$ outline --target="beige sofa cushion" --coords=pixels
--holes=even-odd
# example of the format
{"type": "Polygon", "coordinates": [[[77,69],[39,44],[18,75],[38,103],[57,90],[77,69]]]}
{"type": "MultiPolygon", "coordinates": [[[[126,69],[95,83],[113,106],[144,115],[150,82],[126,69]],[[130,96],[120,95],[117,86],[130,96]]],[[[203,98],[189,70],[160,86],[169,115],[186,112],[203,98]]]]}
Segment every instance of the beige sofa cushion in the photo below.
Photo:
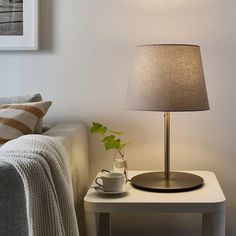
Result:
{"type": "Polygon", "coordinates": [[[42,96],[39,94],[28,94],[26,95],[15,96],[7,97],[0,97],[0,104],[7,104],[20,103],[37,102],[42,101],[42,96]]]}
{"type": "Polygon", "coordinates": [[[8,104],[0,105],[0,143],[4,143],[10,140],[18,137],[25,134],[30,134],[34,132],[35,128],[40,120],[46,113],[51,105],[51,100],[46,102],[34,102],[28,103],[12,104],[8,104]]]}

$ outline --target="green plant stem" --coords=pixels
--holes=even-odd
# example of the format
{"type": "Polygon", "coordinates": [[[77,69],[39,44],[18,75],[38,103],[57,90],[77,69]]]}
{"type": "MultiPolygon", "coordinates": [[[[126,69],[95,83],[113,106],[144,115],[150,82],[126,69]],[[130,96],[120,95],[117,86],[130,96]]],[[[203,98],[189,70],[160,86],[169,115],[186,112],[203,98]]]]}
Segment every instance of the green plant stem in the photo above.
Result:
{"type": "Polygon", "coordinates": [[[123,154],[120,148],[116,148],[116,149],[124,161],[124,152],[123,154]]]}

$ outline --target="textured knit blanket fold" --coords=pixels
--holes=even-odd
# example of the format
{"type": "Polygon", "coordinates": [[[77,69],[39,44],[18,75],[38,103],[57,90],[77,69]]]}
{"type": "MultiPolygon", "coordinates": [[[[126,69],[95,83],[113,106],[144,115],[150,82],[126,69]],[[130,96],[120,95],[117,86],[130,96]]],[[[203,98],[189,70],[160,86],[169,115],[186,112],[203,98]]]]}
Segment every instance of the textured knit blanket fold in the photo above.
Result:
{"type": "Polygon", "coordinates": [[[22,179],[24,186],[26,201],[28,225],[29,236],[78,236],[79,234],[75,211],[73,203],[73,199],[71,179],[69,174],[67,154],[63,145],[51,137],[40,135],[26,135],[8,142],[0,148],[0,160],[7,162],[15,167],[22,179]]]}

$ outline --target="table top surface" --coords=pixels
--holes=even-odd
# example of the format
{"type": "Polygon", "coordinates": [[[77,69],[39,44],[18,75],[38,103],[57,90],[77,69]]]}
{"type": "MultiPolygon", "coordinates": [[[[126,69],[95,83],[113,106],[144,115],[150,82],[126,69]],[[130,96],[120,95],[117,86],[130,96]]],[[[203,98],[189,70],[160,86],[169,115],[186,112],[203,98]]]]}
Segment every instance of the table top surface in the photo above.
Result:
{"type": "MultiPolygon", "coordinates": [[[[127,204],[132,203],[168,203],[168,204],[175,203],[189,203],[193,204],[202,203],[208,204],[215,203],[224,203],[226,199],[222,190],[214,173],[209,171],[183,171],[185,172],[195,174],[201,176],[204,180],[204,185],[200,188],[195,190],[184,192],[170,193],[150,192],[137,189],[131,186],[129,182],[130,187],[128,192],[123,194],[117,195],[111,195],[99,193],[93,188],[97,184],[93,183],[87,193],[84,199],[85,205],[90,203],[94,204],[109,203],[123,203],[127,204]]],[[[128,174],[129,179],[138,174],[144,173],[149,171],[129,171],[128,174]]],[[[101,176],[103,174],[99,172],[97,176],[101,176]]]]}

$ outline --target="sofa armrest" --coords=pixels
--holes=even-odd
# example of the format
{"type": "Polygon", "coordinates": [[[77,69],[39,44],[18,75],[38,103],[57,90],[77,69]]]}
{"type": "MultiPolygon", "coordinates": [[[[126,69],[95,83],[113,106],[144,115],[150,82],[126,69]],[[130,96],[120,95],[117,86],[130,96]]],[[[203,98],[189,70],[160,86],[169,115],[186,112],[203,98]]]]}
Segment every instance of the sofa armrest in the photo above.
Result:
{"type": "Polygon", "coordinates": [[[43,134],[54,138],[62,143],[65,147],[68,153],[69,163],[72,180],[73,191],[75,207],[79,226],[80,234],[84,236],[84,220],[83,199],[88,189],[89,183],[89,167],[88,146],[88,142],[87,127],[83,123],[79,122],[68,122],[64,123],[56,124],[45,132],[43,134]]]}
{"type": "Polygon", "coordinates": [[[82,194],[86,192],[88,188],[89,178],[89,169],[88,148],[87,127],[83,123],[77,122],[68,122],[64,123],[57,124],[52,127],[43,134],[54,138],[62,143],[65,147],[68,153],[69,163],[72,180],[74,198],[75,202],[83,198],[82,194]]]}

